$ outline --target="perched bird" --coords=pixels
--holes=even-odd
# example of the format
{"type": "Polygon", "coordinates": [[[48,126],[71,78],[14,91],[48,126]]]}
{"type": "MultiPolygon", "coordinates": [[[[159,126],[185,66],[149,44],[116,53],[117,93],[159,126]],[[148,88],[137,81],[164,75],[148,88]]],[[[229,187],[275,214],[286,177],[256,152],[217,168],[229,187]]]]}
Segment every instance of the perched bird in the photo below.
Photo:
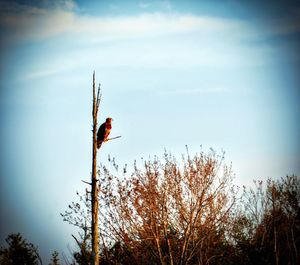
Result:
{"type": "Polygon", "coordinates": [[[109,135],[112,127],[111,122],[112,122],[112,118],[108,117],[104,123],[99,127],[97,134],[97,148],[99,149],[101,146],[103,142],[107,141],[109,135]]]}

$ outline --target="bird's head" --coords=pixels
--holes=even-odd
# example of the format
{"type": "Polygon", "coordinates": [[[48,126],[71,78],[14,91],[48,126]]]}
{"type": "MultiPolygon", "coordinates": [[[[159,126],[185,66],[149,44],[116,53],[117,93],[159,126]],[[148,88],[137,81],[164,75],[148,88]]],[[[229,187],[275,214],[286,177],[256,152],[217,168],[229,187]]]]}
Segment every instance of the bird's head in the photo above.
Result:
{"type": "Polygon", "coordinates": [[[112,118],[108,117],[107,119],[106,117],[106,122],[110,123],[114,120],[112,118]]]}

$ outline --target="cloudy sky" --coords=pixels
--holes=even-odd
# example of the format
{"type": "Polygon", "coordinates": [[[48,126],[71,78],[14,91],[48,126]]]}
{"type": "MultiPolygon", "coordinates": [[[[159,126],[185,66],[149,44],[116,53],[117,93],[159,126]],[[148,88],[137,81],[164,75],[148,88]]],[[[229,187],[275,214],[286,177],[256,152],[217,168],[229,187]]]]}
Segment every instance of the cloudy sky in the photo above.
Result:
{"type": "Polygon", "coordinates": [[[152,1],[126,0],[79,1],[66,0],[52,1],[48,0],[38,1],[19,0],[15,1],[0,1],[0,109],[1,127],[0,176],[1,222],[0,237],[1,243],[10,232],[20,232],[30,241],[39,246],[42,255],[46,260],[52,250],[68,253],[67,247],[73,247],[71,234],[75,231],[67,224],[63,223],[59,215],[75,197],[76,191],[83,191],[86,187],[80,180],[89,180],[91,168],[92,88],[92,72],[96,71],[96,80],[102,87],[102,99],[99,120],[103,122],[108,115],[114,118],[112,136],[123,136],[102,146],[100,161],[105,164],[108,154],[114,156],[120,165],[131,164],[142,157],[147,158],[163,154],[164,148],[180,158],[187,144],[191,153],[212,148],[219,152],[225,150],[227,163],[232,162],[237,184],[250,184],[253,179],[279,178],[287,174],[300,174],[300,127],[299,123],[300,109],[299,69],[300,63],[300,4],[296,1],[262,1],[197,1],[162,0],[152,1]]]}

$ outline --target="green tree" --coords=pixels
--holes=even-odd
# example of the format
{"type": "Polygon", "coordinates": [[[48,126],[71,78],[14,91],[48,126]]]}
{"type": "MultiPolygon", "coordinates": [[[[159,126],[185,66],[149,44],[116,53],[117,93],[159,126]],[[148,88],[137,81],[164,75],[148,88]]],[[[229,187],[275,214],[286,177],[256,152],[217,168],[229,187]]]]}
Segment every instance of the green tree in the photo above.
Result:
{"type": "Polygon", "coordinates": [[[20,233],[16,233],[18,234],[10,234],[6,239],[6,241],[8,245],[9,246],[5,248],[3,247],[0,248],[0,261],[1,265],[35,265],[42,264],[41,258],[40,258],[37,247],[35,246],[31,243],[26,242],[26,240],[22,237],[20,233]]]}

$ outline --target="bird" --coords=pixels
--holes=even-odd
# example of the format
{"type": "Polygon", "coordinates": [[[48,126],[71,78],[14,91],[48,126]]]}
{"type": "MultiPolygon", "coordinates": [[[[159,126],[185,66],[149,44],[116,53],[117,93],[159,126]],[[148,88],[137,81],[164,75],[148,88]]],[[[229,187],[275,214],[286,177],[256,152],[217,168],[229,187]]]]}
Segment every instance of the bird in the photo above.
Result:
{"type": "Polygon", "coordinates": [[[97,148],[98,150],[101,146],[103,142],[107,141],[109,135],[112,127],[111,123],[113,119],[109,117],[108,117],[104,123],[99,127],[97,134],[97,148]]]}

